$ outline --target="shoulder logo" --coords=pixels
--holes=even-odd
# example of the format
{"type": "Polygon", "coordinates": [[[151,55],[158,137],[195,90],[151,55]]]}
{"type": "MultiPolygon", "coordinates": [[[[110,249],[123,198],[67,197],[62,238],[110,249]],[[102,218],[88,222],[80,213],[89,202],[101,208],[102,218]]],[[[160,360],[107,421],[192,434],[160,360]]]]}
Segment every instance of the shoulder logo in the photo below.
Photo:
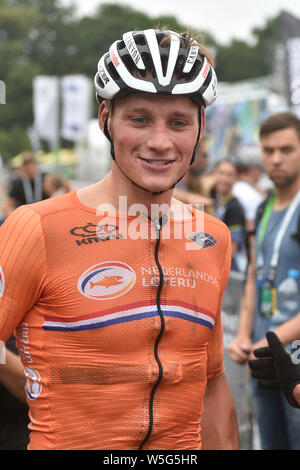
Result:
{"type": "Polygon", "coordinates": [[[136,273],[130,266],[122,262],[113,261],[109,262],[105,262],[94,265],[85,271],[80,277],[78,281],[78,288],[79,292],[90,299],[101,300],[113,299],[121,296],[128,292],[132,288],[136,281],[136,273]]]}
{"type": "Polygon", "coordinates": [[[198,244],[203,249],[215,246],[218,242],[212,235],[207,233],[201,232],[195,232],[188,238],[198,244]]]}
{"type": "Polygon", "coordinates": [[[0,265],[0,299],[3,296],[5,287],[5,282],[4,273],[2,268],[0,265]]]}

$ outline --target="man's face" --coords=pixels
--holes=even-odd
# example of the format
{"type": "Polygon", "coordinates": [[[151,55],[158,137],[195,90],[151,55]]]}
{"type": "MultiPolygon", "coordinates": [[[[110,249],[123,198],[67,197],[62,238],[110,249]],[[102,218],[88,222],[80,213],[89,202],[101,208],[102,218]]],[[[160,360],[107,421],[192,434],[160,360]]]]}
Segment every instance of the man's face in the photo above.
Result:
{"type": "Polygon", "coordinates": [[[237,178],[237,172],[233,164],[229,162],[221,162],[217,167],[215,171],[215,183],[217,195],[218,194],[222,196],[226,196],[231,193],[232,187],[237,178]]]}
{"type": "Polygon", "coordinates": [[[26,176],[30,179],[34,179],[37,171],[37,166],[35,162],[26,162],[23,166],[23,170],[26,176]]]}
{"type": "MultiPolygon", "coordinates": [[[[151,191],[156,192],[168,189],[178,180],[189,167],[198,132],[198,106],[188,98],[183,96],[153,95],[142,93],[128,95],[116,100],[113,112],[108,121],[109,131],[114,143],[114,150],[117,162],[124,173],[137,184],[151,191]]],[[[100,109],[100,125],[101,123],[101,107],[100,109]]]]}
{"type": "Polygon", "coordinates": [[[262,158],[266,173],[274,183],[275,187],[282,188],[286,188],[298,178],[300,177],[300,140],[295,128],[287,128],[272,133],[261,138],[261,146],[262,158]]]}

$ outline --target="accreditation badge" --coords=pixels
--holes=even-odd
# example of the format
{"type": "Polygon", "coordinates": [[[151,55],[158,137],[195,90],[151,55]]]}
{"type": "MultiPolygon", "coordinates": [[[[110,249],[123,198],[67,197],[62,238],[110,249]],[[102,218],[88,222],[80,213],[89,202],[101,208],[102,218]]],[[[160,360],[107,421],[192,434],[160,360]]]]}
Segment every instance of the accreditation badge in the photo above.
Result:
{"type": "Polygon", "coordinates": [[[271,317],[277,310],[277,299],[276,290],[271,280],[267,280],[262,282],[261,282],[259,287],[260,295],[260,311],[263,316],[267,317],[271,317]]]}

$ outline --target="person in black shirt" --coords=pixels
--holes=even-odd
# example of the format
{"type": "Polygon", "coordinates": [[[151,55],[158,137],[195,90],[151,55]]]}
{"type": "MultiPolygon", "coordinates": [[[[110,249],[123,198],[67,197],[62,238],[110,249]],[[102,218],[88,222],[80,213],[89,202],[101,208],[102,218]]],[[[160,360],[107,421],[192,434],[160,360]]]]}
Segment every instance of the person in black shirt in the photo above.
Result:
{"type": "Polygon", "coordinates": [[[19,172],[20,176],[11,182],[8,193],[8,197],[4,203],[5,211],[5,215],[7,216],[16,208],[22,205],[39,201],[43,199],[47,199],[48,195],[43,191],[43,184],[44,174],[41,173],[35,160],[34,155],[30,152],[26,152],[23,157],[23,162],[19,172]]]}
{"type": "Polygon", "coordinates": [[[232,265],[231,269],[237,271],[241,270],[238,266],[236,258],[237,253],[242,251],[244,247],[246,224],[245,214],[242,206],[238,199],[232,194],[232,188],[237,178],[237,169],[234,163],[229,160],[223,160],[218,162],[215,168],[215,176],[214,197],[215,201],[214,208],[214,215],[228,226],[231,234],[232,246],[232,265]]]}

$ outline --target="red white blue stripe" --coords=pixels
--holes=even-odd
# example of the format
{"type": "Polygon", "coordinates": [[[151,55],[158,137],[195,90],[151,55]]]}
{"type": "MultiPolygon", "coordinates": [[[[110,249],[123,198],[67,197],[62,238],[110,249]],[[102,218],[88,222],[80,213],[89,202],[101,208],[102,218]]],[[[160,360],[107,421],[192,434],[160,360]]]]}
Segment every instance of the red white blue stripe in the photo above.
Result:
{"type": "MultiPolygon", "coordinates": [[[[101,328],[111,325],[153,317],[158,315],[157,305],[143,302],[137,302],[92,313],[81,316],[68,318],[46,316],[43,326],[44,330],[63,331],[78,331],[101,328]]],[[[170,301],[165,305],[161,304],[161,310],[163,315],[178,318],[205,326],[212,330],[215,322],[215,315],[205,309],[198,308],[188,302],[177,301],[170,301]]]]}

